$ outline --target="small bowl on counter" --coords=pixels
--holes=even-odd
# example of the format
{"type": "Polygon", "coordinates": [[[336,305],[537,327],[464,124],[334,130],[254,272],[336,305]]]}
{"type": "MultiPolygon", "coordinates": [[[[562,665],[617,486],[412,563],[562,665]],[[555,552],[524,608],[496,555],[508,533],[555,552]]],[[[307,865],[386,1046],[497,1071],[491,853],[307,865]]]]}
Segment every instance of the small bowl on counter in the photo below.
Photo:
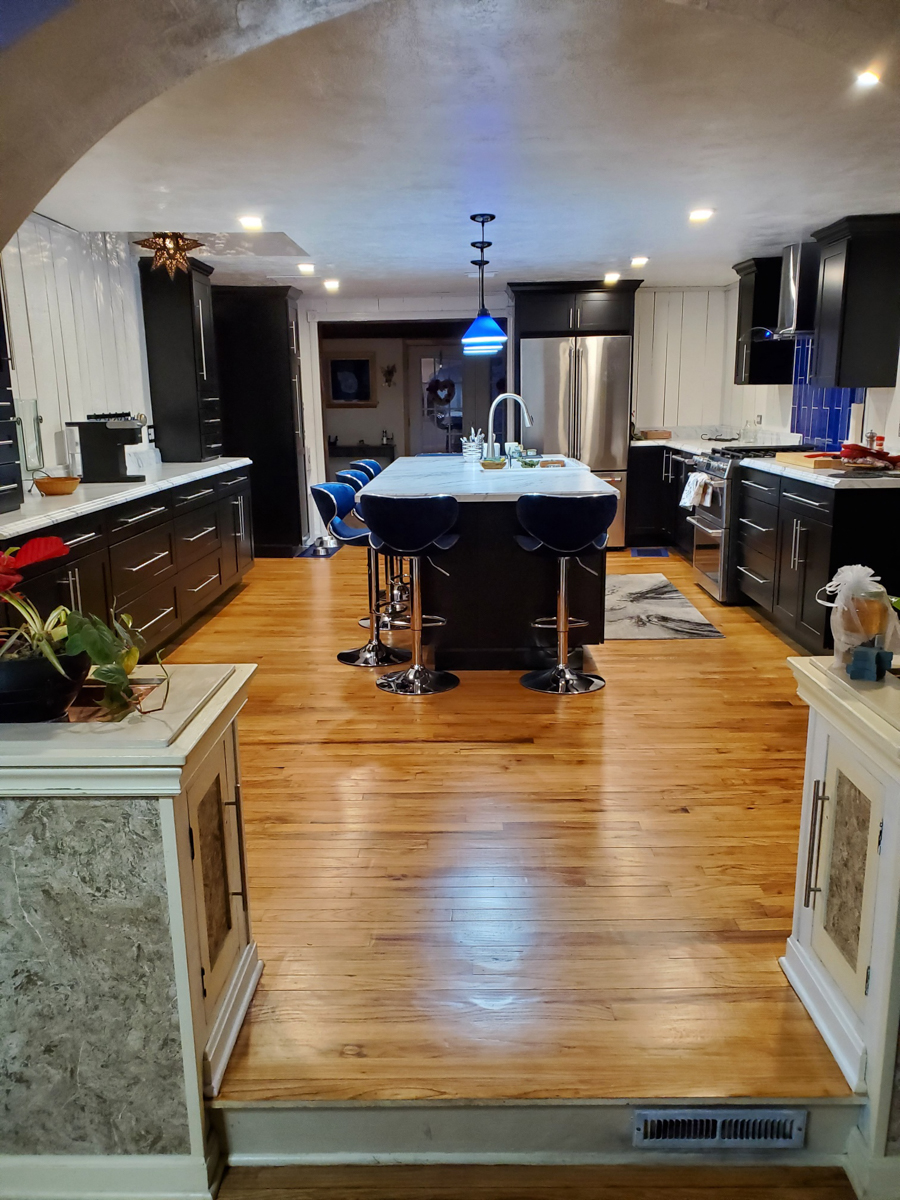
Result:
{"type": "Polygon", "coordinates": [[[34,475],[32,486],[37,488],[42,496],[55,496],[72,494],[81,482],[81,478],[73,476],[53,476],[48,474],[43,476],[34,475]]]}
{"type": "Polygon", "coordinates": [[[489,470],[496,470],[505,468],[507,464],[507,460],[505,456],[502,457],[494,457],[482,459],[481,464],[484,469],[489,470]]]}
{"type": "Polygon", "coordinates": [[[531,468],[538,467],[541,461],[540,457],[536,455],[521,456],[518,461],[520,466],[531,468]]]}

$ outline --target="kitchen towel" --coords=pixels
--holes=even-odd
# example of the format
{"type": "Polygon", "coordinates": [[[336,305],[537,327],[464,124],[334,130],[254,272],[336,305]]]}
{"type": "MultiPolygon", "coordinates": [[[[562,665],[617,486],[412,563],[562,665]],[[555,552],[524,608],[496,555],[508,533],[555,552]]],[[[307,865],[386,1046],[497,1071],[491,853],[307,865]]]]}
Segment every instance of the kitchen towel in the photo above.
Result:
{"type": "Polygon", "coordinates": [[[699,504],[708,507],[711,503],[713,487],[711,478],[707,473],[697,471],[690,474],[687,479],[680,501],[680,506],[689,509],[699,504]]]}

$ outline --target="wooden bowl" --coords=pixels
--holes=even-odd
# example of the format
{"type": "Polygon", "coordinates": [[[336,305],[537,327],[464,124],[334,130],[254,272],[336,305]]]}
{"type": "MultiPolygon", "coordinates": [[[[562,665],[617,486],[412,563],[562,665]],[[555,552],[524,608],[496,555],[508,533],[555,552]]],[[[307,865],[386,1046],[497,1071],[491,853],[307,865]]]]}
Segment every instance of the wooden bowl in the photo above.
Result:
{"type": "Polygon", "coordinates": [[[34,483],[40,493],[45,496],[67,495],[73,493],[79,485],[81,481],[80,477],[45,476],[47,477],[35,477],[34,483]]]}

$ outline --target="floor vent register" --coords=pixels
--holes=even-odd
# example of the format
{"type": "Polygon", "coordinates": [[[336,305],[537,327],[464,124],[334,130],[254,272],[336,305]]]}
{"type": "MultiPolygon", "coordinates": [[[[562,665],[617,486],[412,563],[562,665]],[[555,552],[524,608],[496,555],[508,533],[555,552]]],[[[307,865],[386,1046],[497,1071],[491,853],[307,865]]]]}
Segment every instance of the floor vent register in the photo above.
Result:
{"type": "Polygon", "coordinates": [[[654,1150],[701,1150],[791,1149],[804,1147],[808,1114],[805,1110],[732,1108],[723,1109],[669,1108],[637,1110],[634,1115],[633,1146],[654,1150]]]}

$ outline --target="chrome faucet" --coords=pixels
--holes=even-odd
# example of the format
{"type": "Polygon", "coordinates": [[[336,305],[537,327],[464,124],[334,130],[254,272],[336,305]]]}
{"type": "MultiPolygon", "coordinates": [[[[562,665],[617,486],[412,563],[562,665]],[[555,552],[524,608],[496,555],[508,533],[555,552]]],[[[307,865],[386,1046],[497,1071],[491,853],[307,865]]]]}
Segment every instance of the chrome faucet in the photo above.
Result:
{"type": "MultiPolygon", "coordinates": [[[[489,411],[487,426],[487,436],[493,454],[494,436],[494,418],[497,407],[500,403],[509,400],[515,400],[521,407],[525,427],[531,427],[533,423],[531,416],[521,396],[511,392],[506,392],[497,396],[494,400],[489,411]]],[[[509,412],[508,407],[505,411],[506,418],[504,428],[504,437],[500,445],[501,452],[507,440],[508,442],[509,424],[509,412]]]]}

